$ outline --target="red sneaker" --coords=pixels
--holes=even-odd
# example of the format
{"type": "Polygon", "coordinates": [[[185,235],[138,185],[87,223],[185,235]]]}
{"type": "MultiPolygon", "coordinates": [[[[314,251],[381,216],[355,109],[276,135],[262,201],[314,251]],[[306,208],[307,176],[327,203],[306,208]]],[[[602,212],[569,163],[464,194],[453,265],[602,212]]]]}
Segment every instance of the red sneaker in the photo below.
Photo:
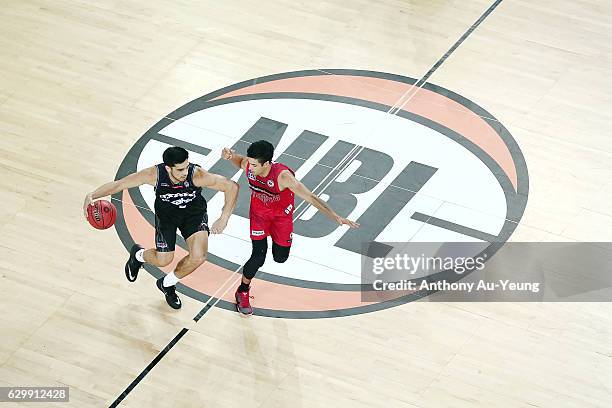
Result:
{"type": "Polygon", "coordinates": [[[250,298],[252,298],[249,293],[250,289],[245,292],[240,292],[237,290],[235,294],[236,302],[236,307],[238,312],[244,315],[253,315],[253,309],[250,304],[250,298]]]}

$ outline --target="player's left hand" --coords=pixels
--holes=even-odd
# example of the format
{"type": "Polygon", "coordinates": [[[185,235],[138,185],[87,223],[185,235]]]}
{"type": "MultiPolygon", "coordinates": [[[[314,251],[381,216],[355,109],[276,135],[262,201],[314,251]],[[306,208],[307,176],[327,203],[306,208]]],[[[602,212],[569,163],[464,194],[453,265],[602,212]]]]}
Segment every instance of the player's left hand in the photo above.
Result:
{"type": "Polygon", "coordinates": [[[87,211],[88,206],[93,203],[92,194],[90,193],[88,193],[85,198],[84,200],[83,207],[84,216],[87,221],[88,216],[87,211]]]}
{"type": "Polygon", "coordinates": [[[227,225],[228,220],[222,217],[221,217],[214,222],[211,229],[211,233],[214,234],[219,234],[223,232],[227,225]]]}
{"type": "Polygon", "coordinates": [[[338,216],[337,218],[337,222],[341,225],[347,225],[351,228],[359,228],[360,226],[361,225],[353,221],[346,219],[342,217],[338,216]]]}
{"type": "Polygon", "coordinates": [[[226,160],[231,160],[233,156],[234,152],[234,151],[229,148],[225,147],[222,151],[222,158],[226,160]]]}

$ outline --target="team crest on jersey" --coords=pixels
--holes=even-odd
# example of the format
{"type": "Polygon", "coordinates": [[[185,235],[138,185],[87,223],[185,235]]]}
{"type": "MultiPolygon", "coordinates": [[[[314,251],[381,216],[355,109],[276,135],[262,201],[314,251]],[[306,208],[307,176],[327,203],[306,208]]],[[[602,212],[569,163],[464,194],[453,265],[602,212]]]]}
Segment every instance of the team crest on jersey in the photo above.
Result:
{"type": "Polygon", "coordinates": [[[274,181],[272,180],[268,180],[267,183],[268,187],[273,188],[274,186],[274,181]]]}

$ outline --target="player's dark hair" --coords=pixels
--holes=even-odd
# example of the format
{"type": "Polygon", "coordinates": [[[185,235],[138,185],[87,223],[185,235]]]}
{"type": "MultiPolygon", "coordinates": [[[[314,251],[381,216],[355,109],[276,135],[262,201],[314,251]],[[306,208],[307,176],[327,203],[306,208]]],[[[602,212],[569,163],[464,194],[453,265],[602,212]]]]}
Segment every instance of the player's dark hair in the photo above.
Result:
{"type": "Polygon", "coordinates": [[[170,167],[174,167],[175,165],[183,162],[188,159],[188,151],[181,147],[173,146],[175,147],[170,147],[165,150],[163,154],[163,160],[164,164],[170,167]]]}
{"type": "Polygon", "coordinates": [[[269,142],[264,140],[260,140],[253,143],[248,147],[247,152],[247,156],[250,158],[256,159],[260,164],[264,164],[265,162],[272,161],[274,150],[274,146],[269,142]]]}

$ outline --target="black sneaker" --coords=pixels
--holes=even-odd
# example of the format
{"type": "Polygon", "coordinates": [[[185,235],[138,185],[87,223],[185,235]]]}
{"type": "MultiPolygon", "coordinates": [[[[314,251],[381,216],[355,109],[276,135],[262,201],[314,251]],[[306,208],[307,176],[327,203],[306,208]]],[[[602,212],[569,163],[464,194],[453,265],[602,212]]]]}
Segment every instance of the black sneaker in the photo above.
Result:
{"type": "Polygon", "coordinates": [[[138,261],[135,256],[138,251],[143,248],[139,244],[134,244],[130,250],[130,255],[128,260],[125,265],[125,274],[128,281],[133,282],[137,279],[138,274],[139,270],[143,264],[143,262],[138,261]]]}
{"type": "Polygon", "coordinates": [[[165,298],[168,305],[174,309],[180,309],[182,305],[180,299],[176,293],[175,286],[164,287],[163,284],[164,276],[156,281],[157,287],[165,294],[165,298]]]}

